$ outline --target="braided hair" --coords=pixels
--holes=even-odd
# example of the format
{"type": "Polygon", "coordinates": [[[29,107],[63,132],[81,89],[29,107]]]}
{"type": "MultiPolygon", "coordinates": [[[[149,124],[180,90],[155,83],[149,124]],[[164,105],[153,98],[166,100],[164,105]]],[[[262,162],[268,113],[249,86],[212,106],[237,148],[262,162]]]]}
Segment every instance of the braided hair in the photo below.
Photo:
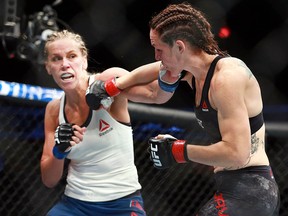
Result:
{"type": "Polygon", "coordinates": [[[178,4],[172,4],[153,17],[152,18],[149,23],[150,29],[155,30],[159,34],[160,38],[163,42],[167,44],[172,47],[175,40],[179,39],[187,41],[190,45],[201,49],[207,53],[212,55],[214,54],[227,55],[227,53],[220,50],[212,32],[210,23],[206,19],[204,15],[201,11],[194,9],[189,3],[186,2],[178,4]]]}

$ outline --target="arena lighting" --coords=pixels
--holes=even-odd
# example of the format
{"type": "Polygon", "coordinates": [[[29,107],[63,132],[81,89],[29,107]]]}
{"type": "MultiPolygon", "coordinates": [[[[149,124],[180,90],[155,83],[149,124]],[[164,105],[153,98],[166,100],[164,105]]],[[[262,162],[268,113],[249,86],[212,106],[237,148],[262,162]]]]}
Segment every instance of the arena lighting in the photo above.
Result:
{"type": "Polygon", "coordinates": [[[43,65],[44,63],[43,49],[48,36],[54,31],[60,30],[60,25],[67,29],[71,29],[66,23],[61,20],[57,18],[57,12],[51,7],[57,5],[61,3],[61,0],[57,0],[51,5],[45,5],[42,11],[37,12],[31,15],[26,16],[22,16],[20,6],[18,0],[5,0],[0,4],[4,6],[4,12],[1,16],[0,23],[0,33],[2,45],[6,53],[8,58],[17,58],[23,60],[28,61],[34,65],[43,65]]]}
{"type": "Polygon", "coordinates": [[[19,16],[19,11],[16,9],[20,7],[20,6],[17,1],[18,0],[1,0],[0,7],[1,7],[0,14],[1,12],[0,25],[0,36],[5,37],[3,36],[9,37],[16,38],[20,36],[20,24],[18,14],[19,16]]]}
{"type": "Polygon", "coordinates": [[[0,35],[1,43],[8,57],[11,58],[15,57],[15,55],[12,51],[11,53],[10,50],[14,50],[16,45],[15,41],[20,37],[20,18],[22,15],[22,6],[18,0],[0,0],[0,35]]]}
{"type": "Polygon", "coordinates": [[[51,6],[47,5],[43,7],[43,11],[38,12],[30,16],[28,20],[27,27],[23,34],[21,35],[16,51],[17,57],[24,60],[27,60],[33,63],[42,64],[44,63],[43,52],[44,45],[47,38],[53,31],[59,30],[57,22],[57,13],[53,10],[51,6]]]}
{"type": "Polygon", "coordinates": [[[230,37],[231,33],[231,32],[230,28],[226,26],[222,26],[219,31],[218,36],[223,39],[230,37]]]}

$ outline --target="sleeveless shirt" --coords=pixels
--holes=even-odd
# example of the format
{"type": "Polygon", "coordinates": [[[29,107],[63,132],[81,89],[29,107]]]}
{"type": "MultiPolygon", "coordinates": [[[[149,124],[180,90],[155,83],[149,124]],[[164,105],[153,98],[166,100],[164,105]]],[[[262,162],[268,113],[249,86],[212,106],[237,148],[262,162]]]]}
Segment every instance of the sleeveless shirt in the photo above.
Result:
{"type": "MultiPolygon", "coordinates": [[[[138,175],[136,167],[134,163],[134,152],[132,128],[115,120],[106,110],[101,108],[95,111],[90,110],[89,116],[83,126],[87,128],[82,142],[72,147],[71,151],[67,157],[70,161],[68,169],[67,182],[65,190],[65,195],[81,200],[94,202],[109,201],[124,197],[142,188],[138,180],[138,175]]],[[[64,111],[65,101],[65,94],[61,99],[59,118],[59,124],[67,122],[64,111]]]]}
{"type": "MultiPolygon", "coordinates": [[[[212,62],[208,71],[204,84],[201,97],[200,104],[199,106],[195,106],[195,115],[197,119],[199,125],[210,135],[211,141],[213,143],[219,142],[222,139],[220,131],[219,126],[217,115],[217,111],[211,107],[208,96],[210,85],[210,83],[214,73],[215,67],[217,63],[224,56],[217,56],[212,62]]],[[[250,126],[251,130],[251,134],[252,134],[259,130],[262,126],[264,122],[263,118],[263,114],[262,110],[259,114],[249,119],[250,126]]],[[[196,94],[196,90],[195,79],[193,76],[192,81],[192,85],[195,96],[196,94]]]]}

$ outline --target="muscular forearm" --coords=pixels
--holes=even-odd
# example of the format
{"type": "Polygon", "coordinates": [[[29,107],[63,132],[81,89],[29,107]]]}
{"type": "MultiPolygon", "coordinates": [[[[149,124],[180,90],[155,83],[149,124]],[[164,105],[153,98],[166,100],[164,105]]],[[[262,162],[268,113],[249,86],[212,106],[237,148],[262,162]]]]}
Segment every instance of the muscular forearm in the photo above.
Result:
{"type": "Polygon", "coordinates": [[[208,146],[195,145],[189,144],[187,146],[187,153],[189,160],[199,163],[216,167],[242,167],[247,161],[249,157],[249,150],[245,151],[233,148],[228,144],[222,141],[219,142],[208,146]]]}
{"type": "Polygon", "coordinates": [[[123,90],[123,92],[130,101],[144,103],[149,103],[162,104],[168,101],[173,95],[173,93],[167,92],[162,90],[159,86],[158,82],[158,78],[161,62],[160,61],[148,64],[139,67],[130,72],[128,75],[122,76],[117,79],[116,84],[118,88],[123,90]]]}
{"type": "Polygon", "coordinates": [[[142,103],[157,104],[162,104],[167,102],[173,95],[173,93],[163,91],[159,86],[157,80],[154,82],[144,86],[136,86],[129,88],[128,88],[121,92],[130,100],[130,101],[142,103]]]}
{"type": "Polygon", "coordinates": [[[150,158],[153,162],[155,167],[160,169],[168,167],[176,163],[196,162],[198,163],[216,167],[233,167],[237,168],[242,167],[246,164],[249,157],[249,150],[245,150],[241,147],[237,149],[230,143],[225,142],[221,141],[217,143],[208,146],[204,146],[195,144],[189,144],[184,140],[180,140],[168,134],[160,134],[157,136],[149,139],[149,144],[150,158]]]}
{"type": "Polygon", "coordinates": [[[148,64],[139,67],[135,69],[128,74],[124,76],[119,77],[117,80],[116,84],[119,89],[124,90],[127,88],[137,85],[146,84],[150,83],[155,80],[157,80],[159,72],[160,66],[160,62],[156,62],[148,64]]]}
{"type": "Polygon", "coordinates": [[[102,81],[97,80],[91,84],[86,94],[86,100],[88,105],[93,109],[98,109],[100,105],[103,100],[109,97],[114,97],[119,95],[119,94],[125,97],[129,100],[134,102],[145,103],[149,103],[162,104],[168,101],[172,96],[174,92],[169,92],[165,91],[159,87],[158,81],[158,77],[160,68],[160,62],[155,62],[141,66],[130,72],[117,68],[111,68],[104,71],[101,76],[101,78],[99,74],[98,79],[102,78],[101,79],[102,81]]]}

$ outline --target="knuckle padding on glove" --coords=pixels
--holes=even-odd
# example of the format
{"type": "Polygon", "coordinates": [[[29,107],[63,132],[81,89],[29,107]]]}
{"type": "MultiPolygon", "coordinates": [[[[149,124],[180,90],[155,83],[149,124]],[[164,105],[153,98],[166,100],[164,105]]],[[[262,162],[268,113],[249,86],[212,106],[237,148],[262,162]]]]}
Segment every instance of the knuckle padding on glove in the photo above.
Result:
{"type": "Polygon", "coordinates": [[[72,136],[74,135],[74,131],[73,124],[67,123],[62,123],[57,127],[55,131],[54,138],[55,144],[52,151],[55,158],[60,159],[60,160],[65,158],[70,152],[71,150],[71,146],[70,141],[72,141],[72,136]]]}
{"type": "Polygon", "coordinates": [[[171,148],[171,144],[169,143],[169,139],[159,139],[151,138],[149,139],[150,151],[150,160],[151,158],[154,164],[154,167],[162,169],[167,168],[176,162],[172,154],[171,148]]]}
{"type": "Polygon", "coordinates": [[[99,108],[101,104],[101,100],[106,97],[108,97],[108,95],[105,90],[104,86],[104,82],[100,80],[95,80],[88,88],[85,96],[86,102],[91,109],[95,110],[99,109],[99,108]]]}
{"type": "Polygon", "coordinates": [[[58,126],[57,137],[58,138],[56,142],[57,147],[60,152],[65,152],[66,149],[70,146],[71,146],[70,142],[72,139],[73,134],[74,136],[74,130],[72,126],[73,125],[68,123],[64,123],[58,126]],[[58,142],[59,140],[59,144],[58,142]]]}
{"type": "Polygon", "coordinates": [[[88,88],[86,92],[86,97],[85,95],[86,102],[91,109],[96,110],[100,108],[101,104],[104,105],[100,102],[106,103],[102,101],[108,98],[116,96],[122,91],[116,86],[116,82],[114,77],[104,82],[100,80],[95,80],[88,88]]]}

